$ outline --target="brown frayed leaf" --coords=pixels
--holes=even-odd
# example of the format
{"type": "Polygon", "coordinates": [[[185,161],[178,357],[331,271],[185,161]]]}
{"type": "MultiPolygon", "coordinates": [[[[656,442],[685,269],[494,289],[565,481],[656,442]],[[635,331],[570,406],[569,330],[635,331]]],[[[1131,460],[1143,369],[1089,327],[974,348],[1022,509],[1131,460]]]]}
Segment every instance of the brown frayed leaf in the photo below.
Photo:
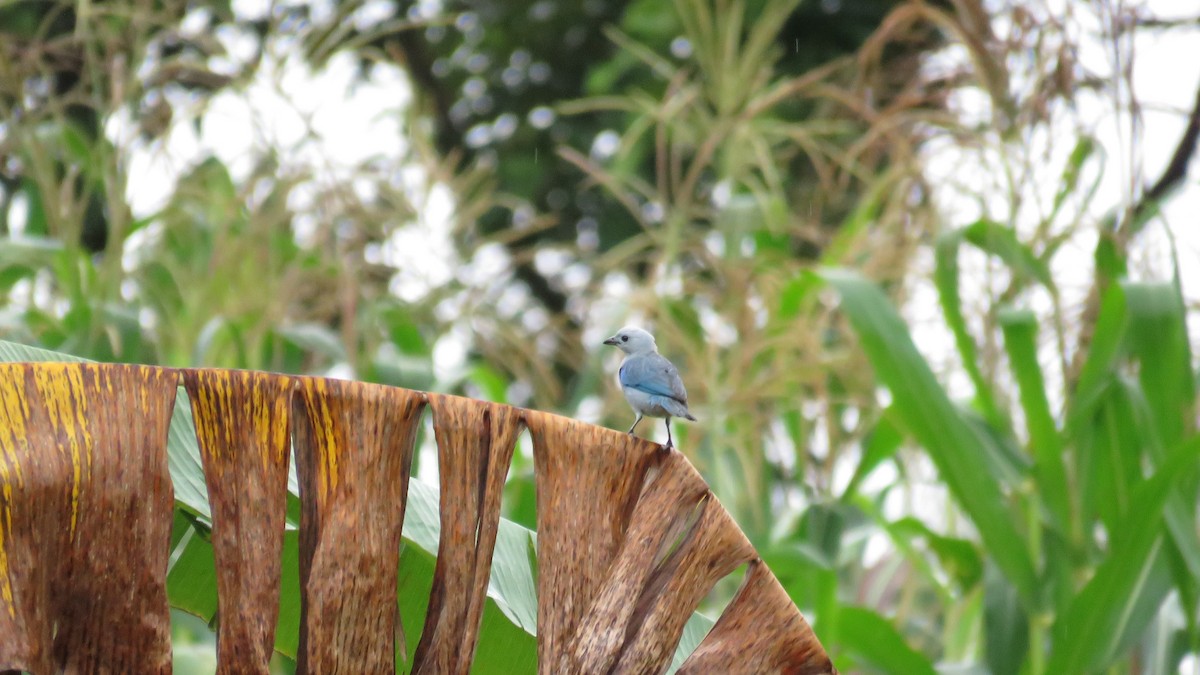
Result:
{"type": "Polygon", "coordinates": [[[751,563],[741,588],[709,633],[678,671],[678,675],[704,675],[710,673],[726,673],[730,675],[752,675],[782,673],[794,675],[836,675],[836,671],[816,636],[771,572],[760,559],[751,563]]]}
{"type": "Polygon", "coordinates": [[[433,415],[439,457],[441,528],[436,567],[425,626],[413,663],[413,673],[467,673],[473,660],[485,599],[500,516],[501,493],[521,426],[521,412],[513,407],[430,393],[429,402],[433,415]]]}
{"type": "MultiPolygon", "coordinates": [[[[432,395],[442,480],[442,536],[427,620],[413,669],[420,672],[468,673],[478,635],[497,532],[502,487],[523,415],[533,437],[538,501],[538,648],[541,667],[551,672],[659,673],[665,669],[690,613],[714,584],[755,552],[684,456],[641,439],[556,416],[455,397],[432,395]]],[[[182,371],[194,410],[213,516],[221,623],[219,645],[221,672],[265,672],[278,609],[280,541],[285,519],[289,417],[301,487],[300,573],[302,610],[298,666],[299,672],[393,672],[400,628],[396,592],[401,531],[413,445],[426,394],[370,384],[224,370],[182,371]]],[[[164,580],[170,537],[172,495],[165,450],[178,370],[93,364],[11,364],[0,367],[0,670],[162,672],[170,670],[169,627],[164,580]]],[[[756,559],[734,601],[680,672],[829,673],[833,668],[805,621],[765,566],[756,559]]]]}
{"type": "Polygon", "coordinates": [[[271,373],[217,369],[183,370],[183,377],[192,408],[213,520],[212,542],[217,574],[219,628],[218,633],[218,672],[269,672],[269,662],[273,653],[278,612],[283,538],[286,525],[291,378],[271,373]]]}
{"type": "Polygon", "coordinates": [[[0,365],[0,669],[52,672],[170,673],[169,613],[165,583],[169,551],[173,498],[165,448],[178,380],[174,371],[142,366],[43,363],[0,365]]]}
{"type": "Polygon", "coordinates": [[[620,658],[627,643],[645,617],[644,596],[662,572],[667,553],[678,544],[678,537],[688,525],[690,516],[707,492],[707,486],[679,453],[671,453],[653,478],[638,501],[620,549],[604,581],[579,625],[571,648],[557,664],[556,672],[610,672],[620,658]]]}
{"type": "Polygon", "coordinates": [[[540,664],[559,664],[571,648],[581,619],[594,600],[622,543],[648,471],[663,458],[660,446],[634,436],[535,411],[526,411],[526,422],[533,440],[536,481],[538,540],[538,655],[540,664]]]}
{"type": "MultiPolygon", "coordinates": [[[[634,633],[630,635],[614,672],[648,674],[662,672],[668,664],[688,619],[699,603],[718,581],[755,555],[753,547],[717,500],[710,492],[700,506],[699,516],[692,527],[685,532],[679,545],[653,574],[635,609],[634,633]]],[[[695,476],[694,481],[703,482],[692,467],[680,456],[685,469],[695,476]]],[[[765,631],[774,632],[771,628],[764,626],[765,631]]]]}
{"type": "Polygon", "coordinates": [[[302,509],[300,539],[301,619],[297,671],[317,673],[351,672],[356,673],[394,672],[396,640],[400,624],[396,599],[402,526],[413,447],[425,398],[420,392],[357,382],[306,377],[298,379],[292,412],[293,434],[302,509]]]}

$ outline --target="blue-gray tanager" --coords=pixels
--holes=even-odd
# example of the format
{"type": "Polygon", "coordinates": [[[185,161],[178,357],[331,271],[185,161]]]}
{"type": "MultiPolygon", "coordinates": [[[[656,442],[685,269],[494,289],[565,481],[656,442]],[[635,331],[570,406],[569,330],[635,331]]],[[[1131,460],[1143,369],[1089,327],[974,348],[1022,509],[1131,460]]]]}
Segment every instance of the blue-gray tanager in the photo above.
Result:
{"type": "Polygon", "coordinates": [[[605,345],[616,346],[627,354],[619,370],[619,380],[626,398],[637,415],[635,422],[627,432],[632,435],[638,423],[646,416],[665,418],[668,435],[667,448],[673,447],[670,428],[670,417],[678,417],[695,421],[687,406],[687,394],[677,369],[670,361],[658,353],[655,341],[652,335],[644,330],[634,327],[625,327],[604,341],[605,345]]]}

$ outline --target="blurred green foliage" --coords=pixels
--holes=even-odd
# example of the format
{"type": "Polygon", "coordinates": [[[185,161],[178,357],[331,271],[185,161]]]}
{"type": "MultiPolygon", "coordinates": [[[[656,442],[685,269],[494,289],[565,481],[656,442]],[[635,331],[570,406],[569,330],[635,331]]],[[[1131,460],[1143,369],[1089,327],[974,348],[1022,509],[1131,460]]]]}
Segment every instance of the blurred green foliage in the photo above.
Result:
{"type": "MultiPolygon", "coordinates": [[[[1073,59],[1084,18],[1056,21],[1042,2],[801,2],[790,0],[378,3],[273,3],[260,15],[223,3],[7,3],[0,13],[0,337],[100,360],[324,373],[534,406],[616,425],[628,414],[608,376],[612,361],[594,342],[627,321],[651,324],[663,349],[682,367],[701,422],[677,429],[683,447],[805,613],[843,672],[1172,673],[1200,653],[1195,374],[1185,303],[1174,275],[1143,280],[1130,271],[1129,250],[1155,209],[1124,202],[1097,223],[1096,193],[1106,160],[1076,106],[1094,85],[1073,59]],[[165,151],[174,129],[216,124],[205,114],[219,96],[245,96],[268,61],[320,69],[352,55],[362,83],[399,66],[412,86],[413,102],[398,112],[409,148],[384,148],[335,181],[264,139],[237,170],[211,155],[186,166],[153,212],[135,214],[128,168],[136,153],[165,151]],[[395,291],[405,268],[381,254],[411,230],[430,240],[449,233],[451,277],[414,295],[395,291]],[[978,214],[946,218],[926,153],[950,146],[991,182],[949,181],[978,214]],[[447,223],[422,220],[436,189],[452,195],[447,223]],[[936,327],[905,316],[936,296],[936,327]],[[1079,289],[1080,241],[1095,254],[1079,289]],[[416,191],[396,177],[412,168],[422,176],[416,191]],[[952,104],[968,95],[985,114],[952,104]]],[[[532,463],[526,448],[515,456],[504,504],[506,518],[533,527],[532,463]]],[[[1116,27],[1125,15],[1103,1],[1081,13],[1116,27]]],[[[737,586],[727,579],[707,602],[715,613],[737,586]]],[[[176,641],[196,630],[181,620],[176,641]]],[[[494,611],[497,631],[514,629],[494,611]]]]}

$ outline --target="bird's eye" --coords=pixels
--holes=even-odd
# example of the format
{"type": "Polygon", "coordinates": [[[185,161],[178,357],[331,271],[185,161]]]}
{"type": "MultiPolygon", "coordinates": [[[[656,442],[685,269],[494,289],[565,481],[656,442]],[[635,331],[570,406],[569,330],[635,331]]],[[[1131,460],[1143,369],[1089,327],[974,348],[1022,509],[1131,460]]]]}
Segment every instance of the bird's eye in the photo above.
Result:
{"type": "Polygon", "coordinates": [[[622,336],[621,338],[622,342],[627,342],[629,338],[627,337],[629,336],[622,336]]]}

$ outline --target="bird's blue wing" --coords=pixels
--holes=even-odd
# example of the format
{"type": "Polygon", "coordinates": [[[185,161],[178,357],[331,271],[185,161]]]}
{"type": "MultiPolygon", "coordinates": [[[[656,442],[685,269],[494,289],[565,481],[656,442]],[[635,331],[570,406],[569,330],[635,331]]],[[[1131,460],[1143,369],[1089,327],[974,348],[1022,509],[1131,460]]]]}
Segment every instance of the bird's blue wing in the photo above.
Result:
{"type": "Polygon", "coordinates": [[[638,390],[648,394],[673,398],[681,402],[686,402],[686,393],[677,370],[668,360],[657,354],[629,357],[619,370],[619,380],[622,386],[638,390]]]}

